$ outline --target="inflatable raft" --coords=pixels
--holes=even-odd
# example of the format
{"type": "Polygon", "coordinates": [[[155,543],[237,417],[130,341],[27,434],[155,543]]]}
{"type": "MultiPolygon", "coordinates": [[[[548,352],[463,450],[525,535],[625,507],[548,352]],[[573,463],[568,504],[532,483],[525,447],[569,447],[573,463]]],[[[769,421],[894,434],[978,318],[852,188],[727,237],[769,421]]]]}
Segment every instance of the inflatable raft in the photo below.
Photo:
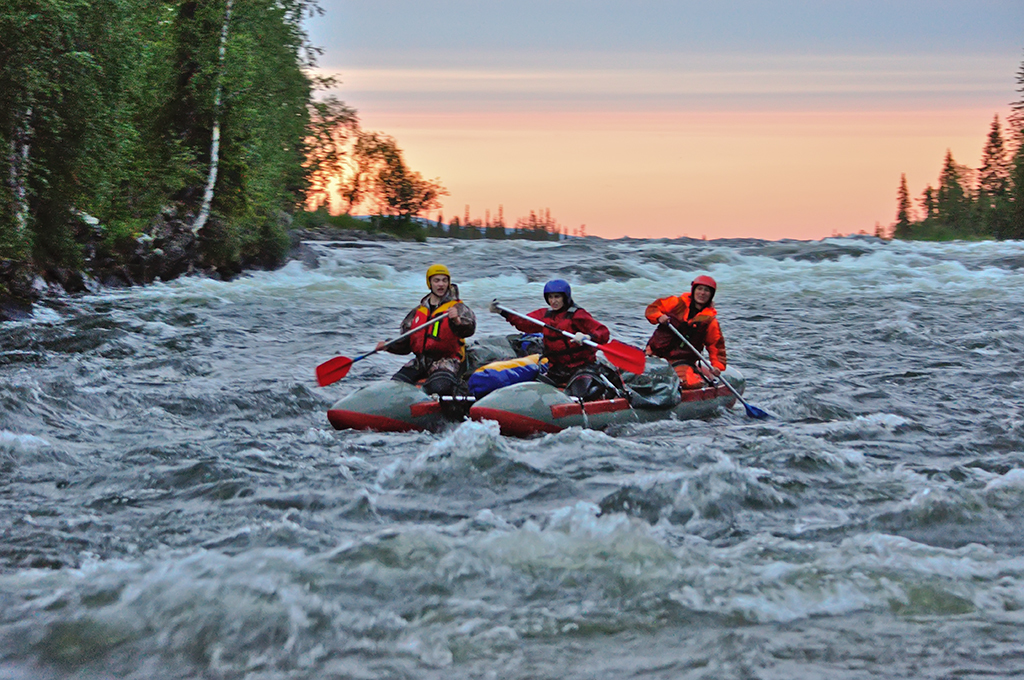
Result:
{"type": "MultiPolygon", "coordinates": [[[[557,432],[570,427],[601,429],[614,424],[640,423],[666,419],[689,419],[707,417],[720,408],[732,406],[737,399],[725,385],[682,391],[680,401],[671,406],[656,408],[632,404],[638,400],[623,397],[582,403],[569,397],[555,387],[539,382],[528,382],[501,388],[476,401],[461,402],[463,407],[470,405],[468,416],[474,420],[493,420],[498,422],[503,434],[522,437],[536,434],[557,432]]],[[[388,380],[370,384],[357,390],[338,401],[328,412],[328,418],[335,429],[354,429],[394,432],[438,429],[465,413],[466,409],[453,408],[424,393],[419,387],[396,381],[388,380]]],[[[735,368],[729,367],[722,375],[738,392],[743,393],[746,381],[735,368]]]]}
{"type": "MultiPolygon", "coordinates": [[[[397,432],[438,429],[451,421],[451,409],[443,409],[440,401],[424,392],[420,387],[392,380],[373,383],[361,388],[342,398],[327,411],[328,419],[335,429],[347,429],[370,430],[385,432],[397,432]]],[[[466,409],[460,409],[457,418],[462,418],[466,409]]]]}
{"type": "MultiPolygon", "coordinates": [[[[737,399],[725,385],[682,391],[680,402],[674,406],[663,408],[640,407],[631,404],[631,399],[624,397],[598,401],[580,402],[569,397],[560,390],[544,383],[530,382],[510,386],[496,391],[475,402],[469,410],[470,417],[475,421],[491,420],[499,422],[502,434],[523,437],[541,433],[553,433],[572,427],[603,429],[611,425],[648,422],[667,419],[691,419],[705,417],[714,413],[719,408],[732,406],[737,399]]],[[[737,370],[730,367],[722,375],[741,394],[746,382],[737,370]]]]}

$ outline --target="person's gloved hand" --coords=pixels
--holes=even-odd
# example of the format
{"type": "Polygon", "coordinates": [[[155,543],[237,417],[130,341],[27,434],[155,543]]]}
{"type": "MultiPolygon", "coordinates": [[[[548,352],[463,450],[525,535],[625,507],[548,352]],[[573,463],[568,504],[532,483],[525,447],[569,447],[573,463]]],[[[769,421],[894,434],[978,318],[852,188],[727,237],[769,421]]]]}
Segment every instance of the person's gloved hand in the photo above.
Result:
{"type": "Polygon", "coordinates": [[[577,345],[582,345],[586,339],[589,339],[589,336],[588,336],[582,332],[578,332],[571,337],[571,342],[577,345]]]}
{"type": "Polygon", "coordinates": [[[713,382],[716,377],[720,375],[721,371],[713,366],[708,366],[702,363],[697,366],[697,367],[701,374],[710,381],[713,382]]]}
{"type": "Polygon", "coordinates": [[[493,299],[489,305],[489,310],[491,313],[500,314],[501,310],[498,307],[500,303],[497,299],[493,299]]]}

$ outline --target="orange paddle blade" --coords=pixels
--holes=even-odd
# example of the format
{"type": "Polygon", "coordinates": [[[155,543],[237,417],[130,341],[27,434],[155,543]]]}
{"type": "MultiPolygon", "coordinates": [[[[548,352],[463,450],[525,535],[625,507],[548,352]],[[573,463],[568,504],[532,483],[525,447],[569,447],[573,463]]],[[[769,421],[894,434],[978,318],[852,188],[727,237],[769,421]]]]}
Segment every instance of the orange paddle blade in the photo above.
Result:
{"type": "Polygon", "coordinates": [[[317,381],[320,386],[324,386],[329,385],[345,377],[348,373],[355,360],[347,357],[339,356],[331,359],[317,366],[316,371],[317,381]]]}
{"type": "Polygon", "coordinates": [[[613,339],[610,343],[598,345],[598,349],[602,350],[609,362],[621,369],[634,374],[640,374],[644,372],[646,361],[646,357],[643,351],[637,348],[613,339]]]}

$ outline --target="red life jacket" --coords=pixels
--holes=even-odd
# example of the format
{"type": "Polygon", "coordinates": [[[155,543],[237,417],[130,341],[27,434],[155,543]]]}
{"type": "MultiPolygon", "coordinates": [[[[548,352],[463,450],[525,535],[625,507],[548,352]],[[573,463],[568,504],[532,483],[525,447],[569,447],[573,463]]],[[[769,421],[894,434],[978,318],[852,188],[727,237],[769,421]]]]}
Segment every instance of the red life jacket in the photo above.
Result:
{"type": "MultiPolygon", "coordinates": [[[[543,356],[554,364],[567,370],[578,368],[596,361],[596,349],[585,344],[577,345],[571,342],[570,338],[555,330],[543,328],[544,344],[543,356]]],[[[543,314],[537,318],[550,326],[575,334],[577,332],[588,332],[592,330],[577,323],[577,317],[590,316],[585,310],[573,306],[565,311],[560,310],[556,312],[549,309],[545,310],[543,314]]],[[[529,315],[534,317],[536,312],[529,315]]]]}
{"type": "Polygon", "coordinates": [[[414,334],[410,337],[410,346],[413,352],[418,355],[424,355],[431,359],[450,358],[457,358],[461,360],[465,358],[465,341],[454,333],[450,326],[447,314],[449,309],[462,301],[454,299],[440,305],[431,312],[426,305],[422,304],[416,309],[410,328],[418,327],[429,321],[434,320],[429,327],[422,331],[414,334]]]}

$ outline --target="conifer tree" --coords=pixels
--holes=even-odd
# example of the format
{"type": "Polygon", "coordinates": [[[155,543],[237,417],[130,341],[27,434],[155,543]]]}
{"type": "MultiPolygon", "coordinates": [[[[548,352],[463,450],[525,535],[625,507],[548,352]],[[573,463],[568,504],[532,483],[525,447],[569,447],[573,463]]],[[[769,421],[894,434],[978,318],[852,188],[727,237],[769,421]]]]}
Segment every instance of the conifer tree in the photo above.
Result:
{"type": "Polygon", "coordinates": [[[910,213],[911,207],[905,174],[901,174],[901,178],[898,191],[897,204],[897,214],[893,237],[904,239],[913,238],[912,225],[910,213]]]}
{"type": "Polygon", "coordinates": [[[964,172],[962,167],[954,161],[951,151],[947,150],[942,170],[940,174],[935,206],[937,222],[961,235],[967,235],[970,229],[970,222],[971,204],[970,197],[963,185],[964,172]]]}
{"type": "Polygon", "coordinates": [[[982,164],[978,172],[977,203],[977,211],[982,231],[986,234],[1001,238],[1007,232],[1009,215],[1009,193],[1011,164],[1007,156],[998,115],[993,120],[983,153],[982,164]]]}
{"type": "Polygon", "coordinates": [[[1010,135],[1015,145],[1018,146],[1024,142],[1024,62],[1023,60],[1017,74],[1017,92],[1022,96],[1017,101],[1011,104],[1011,108],[1012,112],[1008,121],[1011,132],[1010,135]]]}
{"type": "Polygon", "coordinates": [[[936,191],[931,185],[927,185],[923,192],[920,200],[921,206],[924,216],[921,221],[921,225],[928,226],[933,224],[937,217],[937,210],[936,191]]]}
{"type": "Polygon", "coordinates": [[[1009,213],[1006,228],[1005,238],[1018,239],[1024,239],[1024,143],[1019,143],[1015,154],[1011,174],[1011,187],[1009,199],[1009,213]]]}
{"type": "Polygon", "coordinates": [[[1010,123],[1015,149],[1011,170],[1008,193],[1009,213],[1005,237],[1016,239],[1024,239],[1024,60],[1017,74],[1018,92],[1022,97],[1012,105],[1013,112],[1010,117],[1010,123]]]}

